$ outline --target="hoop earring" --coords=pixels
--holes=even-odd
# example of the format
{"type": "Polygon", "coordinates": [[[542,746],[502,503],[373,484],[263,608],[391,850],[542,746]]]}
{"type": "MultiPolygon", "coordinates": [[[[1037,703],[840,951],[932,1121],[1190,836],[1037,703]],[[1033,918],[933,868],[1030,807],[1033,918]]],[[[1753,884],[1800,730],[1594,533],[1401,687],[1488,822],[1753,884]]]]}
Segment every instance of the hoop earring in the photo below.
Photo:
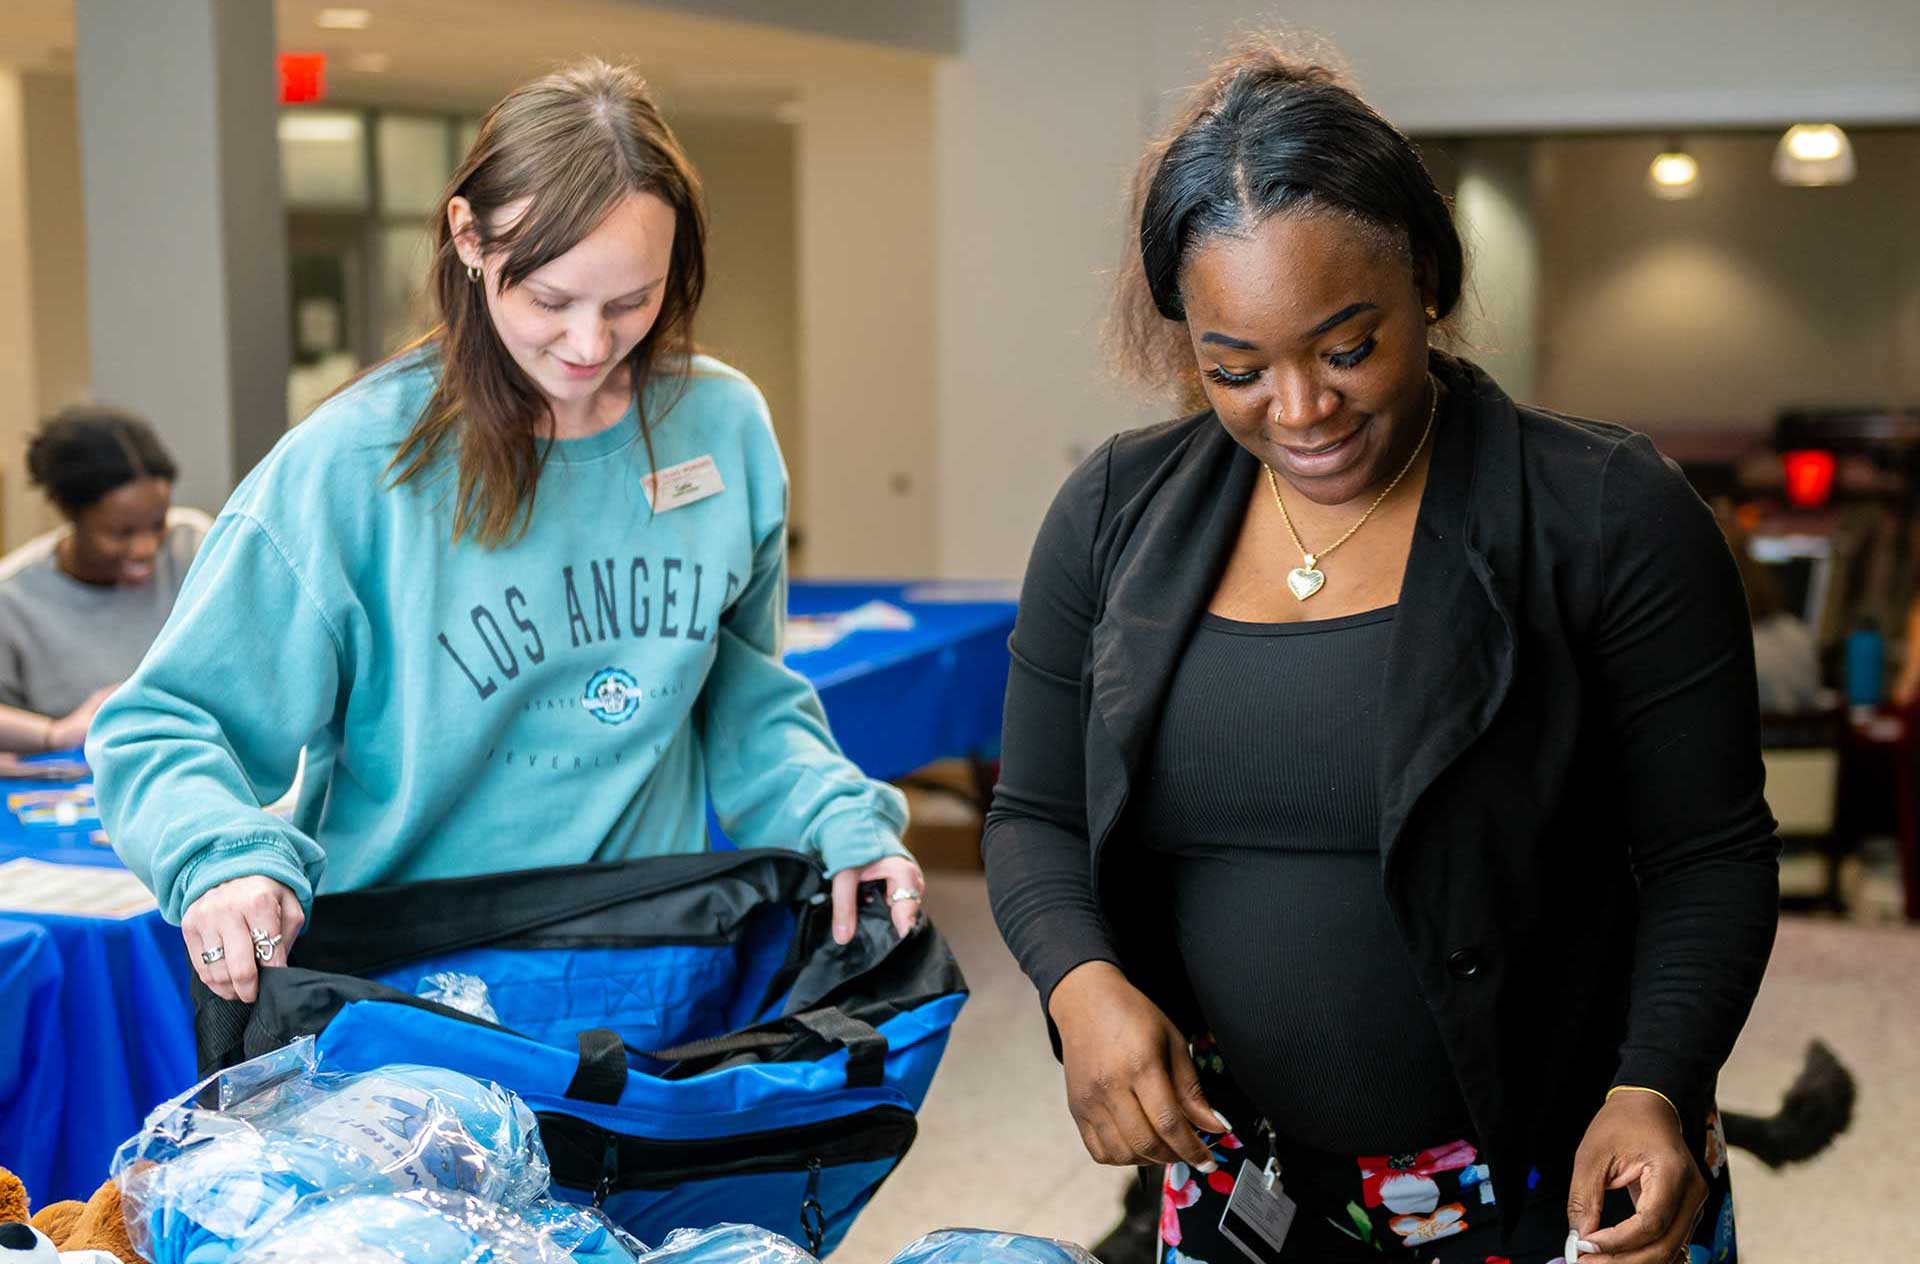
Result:
{"type": "Polygon", "coordinates": [[[472,264],[468,264],[465,269],[468,280],[472,283],[476,283],[481,279],[482,271],[479,266],[472,264]]]}

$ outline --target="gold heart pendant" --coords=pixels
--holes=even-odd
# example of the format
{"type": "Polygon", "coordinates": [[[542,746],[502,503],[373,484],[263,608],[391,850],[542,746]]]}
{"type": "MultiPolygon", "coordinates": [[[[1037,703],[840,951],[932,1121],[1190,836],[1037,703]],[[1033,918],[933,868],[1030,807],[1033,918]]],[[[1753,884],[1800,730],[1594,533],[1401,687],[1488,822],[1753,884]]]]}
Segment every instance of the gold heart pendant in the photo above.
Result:
{"type": "Polygon", "coordinates": [[[1312,596],[1322,588],[1325,582],[1325,574],[1317,568],[1294,568],[1288,574],[1287,585],[1296,599],[1303,601],[1312,596]]]}

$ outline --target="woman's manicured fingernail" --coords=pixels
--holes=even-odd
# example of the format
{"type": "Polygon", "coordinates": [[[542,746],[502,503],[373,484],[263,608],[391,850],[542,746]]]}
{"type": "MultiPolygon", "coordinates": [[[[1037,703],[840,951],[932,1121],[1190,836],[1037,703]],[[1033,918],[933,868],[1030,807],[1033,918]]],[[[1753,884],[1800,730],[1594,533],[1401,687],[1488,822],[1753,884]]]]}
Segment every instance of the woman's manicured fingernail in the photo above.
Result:
{"type": "Polygon", "coordinates": [[[1218,1170],[1218,1164],[1209,1159],[1208,1161],[1202,1164],[1198,1165],[1198,1170],[1204,1174],[1212,1174],[1218,1170]]]}
{"type": "Polygon", "coordinates": [[[1232,1127],[1224,1115],[1216,1110],[1213,1113],[1220,1126],[1221,1131],[1223,1134],[1232,1132],[1232,1127]]]}

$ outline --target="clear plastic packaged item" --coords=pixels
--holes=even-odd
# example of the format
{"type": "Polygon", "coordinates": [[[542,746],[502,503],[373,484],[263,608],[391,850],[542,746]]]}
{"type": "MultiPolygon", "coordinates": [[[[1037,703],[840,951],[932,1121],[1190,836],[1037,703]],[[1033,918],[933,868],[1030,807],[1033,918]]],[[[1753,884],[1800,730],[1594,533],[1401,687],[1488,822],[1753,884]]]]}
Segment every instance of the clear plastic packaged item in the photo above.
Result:
{"type": "Polygon", "coordinates": [[[1052,1239],[977,1229],[944,1229],[927,1234],[909,1245],[893,1257],[891,1264],[1100,1264],[1096,1257],[1082,1247],[1052,1239]]]}
{"type": "Polygon", "coordinates": [[[673,1232],[658,1249],[642,1257],[641,1264],[818,1264],[817,1258],[787,1238],[756,1226],[736,1224],[724,1224],[703,1230],[684,1229],[673,1232]]]}
{"type": "Polygon", "coordinates": [[[438,972],[425,975],[418,981],[415,991],[417,996],[489,1022],[498,1023],[498,1016],[491,1003],[490,990],[485,980],[475,975],[455,972],[438,972]]]}
{"type": "Polygon", "coordinates": [[[228,1257],[236,1264],[576,1264],[566,1249],[549,1234],[507,1208],[463,1194],[421,1189],[400,1193],[389,1192],[318,1194],[303,1200],[293,1213],[228,1257]]]}
{"type": "Polygon", "coordinates": [[[610,1219],[600,1209],[552,1199],[543,1199],[520,1213],[524,1218],[573,1257],[575,1264],[630,1264],[648,1253],[646,1245],[610,1219]]]}
{"type": "Polygon", "coordinates": [[[317,1070],[310,1038],[226,1071],[152,1112],[141,1132],[123,1144],[112,1163],[133,1244],[150,1264],[215,1264],[286,1217],[302,1197],[352,1187],[361,1192],[444,1191],[518,1209],[546,1196],[550,1174],[534,1117],[517,1095],[442,1068],[391,1066],[356,1075],[317,1070]]]}

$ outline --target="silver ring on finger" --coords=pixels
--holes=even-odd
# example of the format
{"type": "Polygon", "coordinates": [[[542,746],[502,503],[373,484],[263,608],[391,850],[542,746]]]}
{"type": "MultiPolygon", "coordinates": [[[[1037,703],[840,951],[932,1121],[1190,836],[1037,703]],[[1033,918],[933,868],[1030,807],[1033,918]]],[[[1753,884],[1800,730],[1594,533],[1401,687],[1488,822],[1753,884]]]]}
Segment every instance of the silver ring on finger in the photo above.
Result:
{"type": "Polygon", "coordinates": [[[922,900],[923,891],[912,888],[902,888],[891,893],[888,897],[889,903],[896,904],[908,902],[916,902],[922,900]]]}
{"type": "Polygon", "coordinates": [[[272,962],[283,936],[278,934],[269,936],[255,930],[254,935],[254,953],[260,964],[268,964],[272,962]]]}
{"type": "Polygon", "coordinates": [[[212,965],[222,960],[225,955],[225,949],[223,945],[217,944],[211,948],[201,951],[199,955],[200,959],[204,964],[212,965]]]}

